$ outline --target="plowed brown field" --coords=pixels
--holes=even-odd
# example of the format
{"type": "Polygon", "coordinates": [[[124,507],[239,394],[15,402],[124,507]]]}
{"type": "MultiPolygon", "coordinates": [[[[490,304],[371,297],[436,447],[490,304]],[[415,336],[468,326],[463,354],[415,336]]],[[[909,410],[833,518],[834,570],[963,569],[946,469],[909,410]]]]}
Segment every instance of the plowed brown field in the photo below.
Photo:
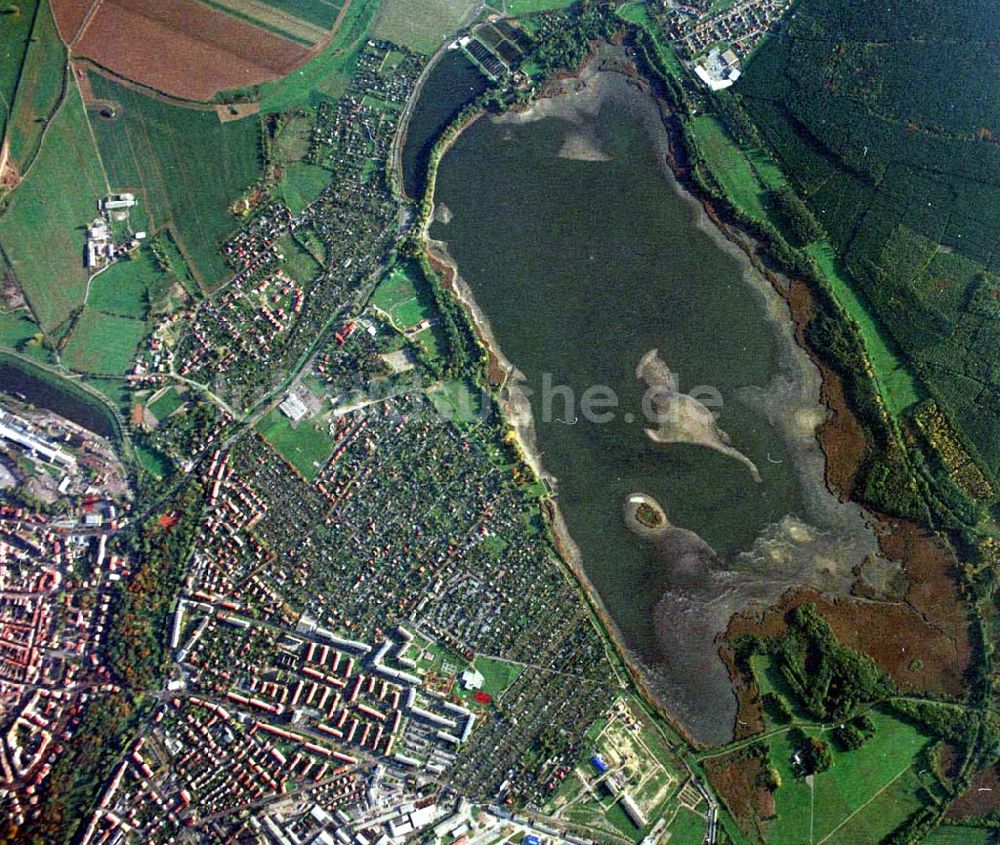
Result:
{"type": "MultiPolygon", "coordinates": [[[[206,101],[222,90],[248,86],[284,76],[312,56],[310,49],[191,0],[173,0],[169,3],[149,3],[145,0],[103,0],[87,20],[71,49],[75,55],[86,57],[120,76],[156,90],[184,99],[206,101]]],[[[75,20],[80,21],[81,0],[53,0],[53,8],[64,38],[75,20]]]]}

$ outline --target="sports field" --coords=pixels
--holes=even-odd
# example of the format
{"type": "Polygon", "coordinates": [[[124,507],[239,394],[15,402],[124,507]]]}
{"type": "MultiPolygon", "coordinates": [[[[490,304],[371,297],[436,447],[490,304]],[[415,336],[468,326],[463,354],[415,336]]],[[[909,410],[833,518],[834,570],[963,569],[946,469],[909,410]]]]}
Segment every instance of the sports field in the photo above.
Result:
{"type": "Polygon", "coordinates": [[[130,189],[143,195],[154,230],[171,221],[186,255],[190,258],[198,281],[209,290],[227,276],[227,267],[218,249],[240,224],[228,208],[260,175],[260,130],[257,118],[221,123],[213,112],[197,111],[173,106],[119,85],[98,74],[90,74],[95,97],[118,104],[114,120],[92,113],[92,124],[114,190],[130,189]]]}
{"type": "Polygon", "coordinates": [[[158,395],[156,399],[148,404],[149,411],[156,417],[158,421],[162,421],[172,414],[185,404],[185,400],[180,396],[175,387],[170,387],[158,395]]]}
{"type": "Polygon", "coordinates": [[[85,238],[83,228],[96,216],[98,199],[107,193],[107,186],[89,130],[82,102],[73,89],[48,127],[45,139],[34,166],[11,196],[8,209],[0,218],[0,240],[35,314],[46,331],[51,331],[68,318],[71,312],[83,303],[87,274],[83,259],[85,238]]]}
{"type": "Polygon", "coordinates": [[[371,304],[389,316],[399,328],[408,329],[435,313],[430,293],[422,283],[417,281],[419,270],[416,266],[402,264],[394,267],[377,287],[372,295],[371,304]]]}
{"type": "Polygon", "coordinates": [[[385,0],[380,7],[373,30],[374,36],[402,45],[420,53],[431,54],[464,23],[468,21],[476,6],[475,0],[385,0]]]}
{"type": "Polygon", "coordinates": [[[275,409],[257,425],[257,430],[283,458],[293,465],[307,480],[312,480],[322,466],[329,458],[333,450],[333,442],[328,433],[325,417],[319,417],[301,420],[294,428],[289,420],[280,410],[275,409]]]}
{"type": "Polygon", "coordinates": [[[146,324],[142,321],[105,313],[88,307],[82,313],[76,322],[63,349],[63,362],[74,371],[104,375],[117,375],[126,373],[130,368],[137,348],[147,331],[146,324]]]}

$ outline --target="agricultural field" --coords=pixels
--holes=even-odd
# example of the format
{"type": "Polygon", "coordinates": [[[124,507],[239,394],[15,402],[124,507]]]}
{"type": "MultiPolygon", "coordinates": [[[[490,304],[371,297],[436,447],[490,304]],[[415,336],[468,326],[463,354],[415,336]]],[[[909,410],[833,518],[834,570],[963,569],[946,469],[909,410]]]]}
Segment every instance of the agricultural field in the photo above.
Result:
{"type": "Polygon", "coordinates": [[[503,8],[506,13],[512,16],[517,16],[528,15],[540,12],[554,10],[564,8],[570,6],[576,0],[504,0],[503,4],[503,8]]]}
{"type": "MultiPolygon", "coordinates": [[[[326,37],[328,27],[315,24],[303,19],[285,4],[278,5],[257,0],[200,0],[205,4],[280,36],[286,37],[301,44],[313,46],[326,37]]],[[[333,4],[324,7],[331,10],[334,20],[340,8],[333,4]]]]}
{"type": "Polygon", "coordinates": [[[143,95],[95,73],[89,77],[97,100],[117,104],[111,119],[101,114],[104,106],[92,112],[92,124],[114,190],[131,190],[143,196],[150,219],[150,228],[155,231],[170,224],[198,282],[206,288],[214,287],[226,277],[228,268],[218,248],[240,224],[229,208],[255,181],[260,173],[260,128],[257,118],[221,124],[213,112],[184,109],[143,95]]]}
{"type": "MultiPolygon", "coordinates": [[[[219,91],[244,88],[289,74],[308,59],[311,45],[281,35],[196,0],[173,0],[169,3],[150,4],[142,0],[104,0],[89,19],[88,24],[72,45],[74,56],[85,57],[122,78],[134,81],[147,88],[189,101],[211,102],[219,91]]],[[[64,0],[67,14],[77,4],[64,0]]]]}
{"type": "Polygon", "coordinates": [[[325,414],[307,418],[294,425],[280,410],[274,409],[257,425],[257,431],[284,459],[290,463],[308,480],[312,480],[332,453],[334,445],[328,431],[329,423],[325,414]]]}
{"type": "Polygon", "coordinates": [[[299,19],[328,30],[333,26],[344,3],[339,0],[263,0],[263,4],[279,9],[299,19]]]}
{"type": "MultiPolygon", "coordinates": [[[[41,0],[37,4],[25,3],[21,15],[0,15],[0,18],[11,19],[11,36],[23,38],[24,28],[16,25],[13,19],[28,18],[36,7],[29,41],[24,51],[24,41],[20,42],[24,60],[16,66],[18,72],[16,90],[10,103],[10,117],[6,125],[11,159],[23,175],[37,154],[50,119],[58,107],[64,92],[66,53],[58,34],[47,0],[41,0]]],[[[18,44],[15,40],[14,48],[15,58],[18,44]]],[[[0,43],[4,43],[4,36],[0,33],[0,43]]],[[[5,64],[4,74],[9,72],[5,64]]]]}
{"type": "Polygon", "coordinates": [[[83,304],[88,273],[84,265],[84,228],[97,213],[97,200],[108,192],[98,153],[94,146],[81,99],[73,90],[48,126],[44,143],[32,169],[10,197],[8,208],[0,217],[0,242],[35,314],[46,332],[51,332],[68,318],[73,310],[83,304]]]}
{"type": "Polygon", "coordinates": [[[860,16],[849,0],[801,0],[782,37],[767,40],[755,54],[736,88],[758,129],[826,231],[843,264],[900,353],[915,367],[928,392],[946,411],[975,457],[995,478],[1000,477],[1000,441],[996,436],[1000,407],[1000,371],[994,366],[1000,347],[1000,314],[994,304],[995,273],[1000,269],[1000,208],[990,200],[1000,188],[1000,150],[992,140],[1000,113],[994,91],[1000,73],[988,46],[1000,33],[1000,21],[975,0],[962,0],[944,17],[926,3],[874,8],[860,16]],[[936,260],[941,254],[962,259],[944,264],[936,260]]]}
{"type": "Polygon", "coordinates": [[[315,106],[325,100],[338,98],[345,93],[359,55],[379,7],[378,0],[351,0],[329,45],[319,54],[294,73],[275,81],[262,84],[259,90],[260,108],[264,113],[284,111],[296,106],[315,106]]]}
{"type": "Polygon", "coordinates": [[[102,375],[118,375],[126,373],[131,367],[137,347],[147,332],[147,326],[143,321],[106,313],[87,306],[76,321],[63,349],[63,361],[71,370],[102,375]]]}
{"type": "Polygon", "coordinates": [[[922,841],[922,845],[991,845],[996,841],[991,829],[983,827],[977,828],[965,826],[949,825],[941,825],[929,833],[922,841]]]}
{"type": "Polygon", "coordinates": [[[22,2],[17,5],[17,12],[0,15],[0,139],[3,138],[21,74],[22,65],[29,46],[30,34],[39,2],[22,2]]]}
{"type": "Polygon", "coordinates": [[[473,0],[387,0],[380,5],[373,31],[373,35],[411,49],[420,53],[431,54],[453,33],[469,20],[472,13],[477,7],[473,0]]]}

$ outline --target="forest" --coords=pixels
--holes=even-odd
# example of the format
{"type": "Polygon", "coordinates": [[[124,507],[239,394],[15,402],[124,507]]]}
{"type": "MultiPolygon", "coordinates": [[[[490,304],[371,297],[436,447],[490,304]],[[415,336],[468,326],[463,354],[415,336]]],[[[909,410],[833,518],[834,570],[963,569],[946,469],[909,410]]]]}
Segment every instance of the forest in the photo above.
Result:
{"type": "Polygon", "coordinates": [[[733,98],[746,113],[845,262],[846,267],[942,411],[953,421],[956,435],[994,482],[1000,475],[1000,389],[1000,335],[996,274],[1000,267],[1000,207],[993,200],[1000,185],[1000,104],[994,96],[1000,70],[991,53],[1000,28],[994,9],[980,0],[960,0],[943,13],[940,6],[926,1],[875,6],[850,0],[802,0],[778,36],[768,40],[751,60],[733,98]]]}

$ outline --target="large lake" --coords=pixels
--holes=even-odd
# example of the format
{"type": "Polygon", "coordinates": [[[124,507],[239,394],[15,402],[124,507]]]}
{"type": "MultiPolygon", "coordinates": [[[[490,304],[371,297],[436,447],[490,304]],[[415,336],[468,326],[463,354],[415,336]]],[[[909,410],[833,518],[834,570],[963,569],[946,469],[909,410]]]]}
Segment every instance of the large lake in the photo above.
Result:
{"type": "MultiPolygon", "coordinates": [[[[664,163],[664,132],[653,100],[617,74],[597,74],[581,93],[567,93],[526,115],[479,119],[462,134],[439,167],[435,200],[452,214],[432,227],[431,237],[444,242],[491,326],[500,349],[528,378],[542,464],[558,481],[558,502],[591,582],[664,701],[699,739],[715,743],[731,736],[736,704],[711,640],[728,616],[758,592],[749,573],[769,584],[760,597],[770,599],[787,585],[760,560],[761,538],[783,543],[815,508],[794,444],[779,417],[803,410],[803,394],[816,389],[790,370],[809,366],[789,348],[791,335],[762,285],[748,282],[748,267],[698,220],[699,209],[674,186],[664,163]],[[641,399],[645,385],[635,378],[636,362],[653,347],[679,378],[682,392],[708,384],[725,400],[717,423],[760,470],[762,481],[756,484],[744,464],[698,445],[655,445],[644,433],[641,399]],[[636,490],[657,498],[673,524],[697,533],[719,554],[718,573],[702,592],[684,593],[671,582],[671,549],[650,545],[627,528],[622,517],[622,500],[636,490]],[[558,397],[548,421],[538,394],[545,376],[581,395],[591,385],[609,385],[621,404],[612,422],[566,424],[558,397]],[[788,409],[774,402],[778,381],[789,391],[788,409]]],[[[811,430],[798,440],[815,464],[811,430]]]]}

